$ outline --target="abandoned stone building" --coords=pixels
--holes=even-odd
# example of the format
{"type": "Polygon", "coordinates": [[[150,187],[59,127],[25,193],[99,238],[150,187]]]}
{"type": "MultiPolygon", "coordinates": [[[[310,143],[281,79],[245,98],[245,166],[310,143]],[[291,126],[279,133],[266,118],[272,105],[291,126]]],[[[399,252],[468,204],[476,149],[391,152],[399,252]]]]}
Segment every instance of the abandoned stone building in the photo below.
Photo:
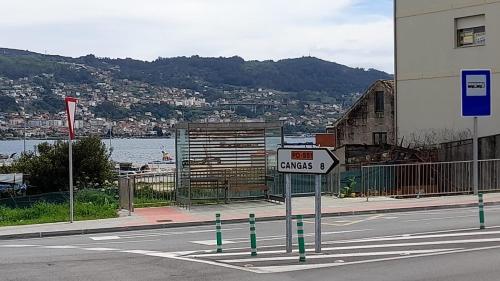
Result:
{"type": "Polygon", "coordinates": [[[394,81],[390,80],[380,80],[375,82],[353,106],[332,126],[327,128],[327,132],[335,135],[337,148],[343,146],[352,144],[361,145],[380,145],[389,144],[396,145],[395,122],[395,104],[394,81]]]}

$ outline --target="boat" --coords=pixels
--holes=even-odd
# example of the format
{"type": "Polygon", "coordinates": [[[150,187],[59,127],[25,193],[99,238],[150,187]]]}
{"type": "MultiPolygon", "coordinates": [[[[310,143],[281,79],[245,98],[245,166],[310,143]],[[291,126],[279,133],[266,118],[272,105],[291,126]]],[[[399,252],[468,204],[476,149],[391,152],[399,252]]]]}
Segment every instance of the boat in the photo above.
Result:
{"type": "Polygon", "coordinates": [[[162,160],[157,160],[149,162],[148,163],[148,164],[159,165],[175,164],[176,163],[174,158],[168,152],[162,151],[162,160]]]}

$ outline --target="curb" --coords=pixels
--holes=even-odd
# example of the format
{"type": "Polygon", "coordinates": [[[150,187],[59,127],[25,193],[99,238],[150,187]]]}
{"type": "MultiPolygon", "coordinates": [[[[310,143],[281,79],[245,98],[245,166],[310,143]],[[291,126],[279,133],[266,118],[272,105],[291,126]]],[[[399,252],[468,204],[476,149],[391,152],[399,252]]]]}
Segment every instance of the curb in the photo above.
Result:
{"type": "MultiPolygon", "coordinates": [[[[14,234],[0,235],[0,240],[27,239],[78,235],[95,234],[115,232],[121,232],[147,230],[164,229],[186,227],[214,225],[214,220],[208,221],[191,222],[175,223],[171,223],[148,225],[100,228],[75,230],[53,231],[14,234]]],[[[372,214],[389,213],[435,210],[453,209],[477,207],[478,203],[466,203],[468,204],[417,207],[402,208],[371,210],[356,211],[323,213],[322,217],[335,217],[372,214]]],[[[230,224],[247,223],[249,218],[243,218],[241,219],[234,219],[222,220],[222,224],[230,224]]],[[[261,222],[284,220],[286,216],[275,216],[271,217],[256,218],[261,222]]],[[[500,202],[490,202],[483,205],[488,206],[496,206],[500,205],[500,202]]],[[[302,218],[314,218],[315,214],[305,214],[302,218]]]]}

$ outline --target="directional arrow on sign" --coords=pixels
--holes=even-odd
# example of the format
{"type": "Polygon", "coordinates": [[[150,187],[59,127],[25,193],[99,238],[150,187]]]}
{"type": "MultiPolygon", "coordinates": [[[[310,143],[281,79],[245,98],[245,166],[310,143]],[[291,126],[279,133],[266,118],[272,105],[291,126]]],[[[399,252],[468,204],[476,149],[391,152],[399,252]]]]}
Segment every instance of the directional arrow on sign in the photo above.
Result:
{"type": "Polygon", "coordinates": [[[329,149],[323,148],[313,148],[303,149],[297,148],[291,149],[287,148],[278,149],[278,165],[277,170],[281,173],[315,174],[328,174],[333,168],[339,164],[339,160],[337,158],[329,149]]]}

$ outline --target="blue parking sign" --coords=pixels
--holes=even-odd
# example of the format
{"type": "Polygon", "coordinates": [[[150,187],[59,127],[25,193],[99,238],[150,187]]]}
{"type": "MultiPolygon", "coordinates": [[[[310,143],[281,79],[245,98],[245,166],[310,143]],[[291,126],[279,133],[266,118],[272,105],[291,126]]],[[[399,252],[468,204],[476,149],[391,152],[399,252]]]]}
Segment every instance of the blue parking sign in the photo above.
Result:
{"type": "Polygon", "coordinates": [[[467,117],[474,117],[491,116],[491,70],[462,70],[461,77],[462,101],[462,116],[467,117]]]}

